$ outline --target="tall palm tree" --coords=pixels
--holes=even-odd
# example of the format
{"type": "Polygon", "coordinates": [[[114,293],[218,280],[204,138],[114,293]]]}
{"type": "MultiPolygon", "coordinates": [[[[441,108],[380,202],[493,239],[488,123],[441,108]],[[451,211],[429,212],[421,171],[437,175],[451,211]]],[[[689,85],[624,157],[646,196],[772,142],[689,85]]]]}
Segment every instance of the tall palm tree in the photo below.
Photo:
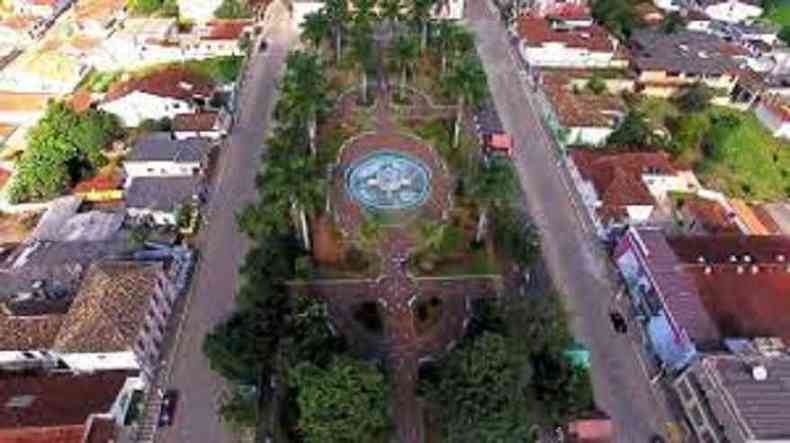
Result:
{"type": "Polygon", "coordinates": [[[322,177],[318,163],[314,158],[301,155],[296,155],[269,162],[264,175],[265,185],[262,200],[266,205],[267,211],[278,217],[286,220],[290,218],[303,243],[305,250],[311,250],[310,230],[308,220],[321,207],[324,197],[325,183],[322,177]]]}
{"type": "Polygon", "coordinates": [[[454,59],[458,59],[464,54],[470,51],[474,48],[474,40],[472,35],[469,31],[455,23],[445,20],[441,20],[437,25],[436,31],[434,35],[436,39],[436,50],[439,51],[441,58],[441,74],[443,78],[446,74],[449,60],[454,59]]]}
{"type": "Polygon", "coordinates": [[[316,54],[303,51],[294,51],[287,57],[287,67],[282,86],[282,99],[284,116],[280,116],[285,121],[307,130],[310,150],[313,154],[317,153],[316,137],[318,116],[328,108],[328,99],[326,93],[326,81],[320,61],[316,54]]]}
{"type": "Polygon", "coordinates": [[[382,20],[386,21],[391,33],[393,31],[395,26],[402,18],[402,0],[380,0],[380,16],[382,20]]]}
{"type": "Polygon", "coordinates": [[[332,27],[335,38],[336,63],[340,61],[342,54],[343,33],[348,21],[350,17],[349,15],[348,0],[327,0],[324,7],[325,13],[332,27]]]}
{"type": "Polygon", "coordinates": [[[478,201],[480,208],[475,238],[478,243],[483,240],[488,224],[488,214],[490,209],[508,204],[514,198],[518,191],[518,183],[513,166],[508,160],[496,158],[481,167],[470,184],[470,194],[478,201]]]}
{"type": "Polygon", "coordinates": [[[301,35],[301,39],[310,43],[314,49],[318,49],[326,36],[330,34],[331,23],[328,16],[323,9],[306,15],[301,25],[302,30],[301,35]]]}
{"type": "Polygon", "coordinates": [[[419,57],[419,47],[418,43],[410,33],[405,35],[399,35],[394,42],[393,49],[393,57],[401,72],[400,85],[400,92],[402,98],[405,93],[408,69],[412,69],[419,57]]]}
{"type": "Polygon", "coordinates": [[[355,63],[360,71],[362,103],[368,103],[368,82],[367,73],[373,62],[372,26],[364,22],[360,22],[355,24],[352,30],[352,50],[355,63]]]}
{"type": "Polygon", "coordinates": [[[421,50],[423,51],[427,48],[428,32],[428,25],[430,18],[432,9],[435,7],[436,0],[411,0],[411,4],[409,9],[409,13],[412,20],[420,26],[422,38],[421,39],[421,50]]]}
{"type": "Polygon", "coordinates": [[[453,142],[453,147],[457,147],[459,143],[463,116],[465,111],[465,106],[477,106],[485,96],[487,88],[487,82],[485,73],[479,60],[473,55],[467,55],[454,65],[446,83],[450,93],[458,97],[457,108],[457,113],[454,127],[453,142]]]}

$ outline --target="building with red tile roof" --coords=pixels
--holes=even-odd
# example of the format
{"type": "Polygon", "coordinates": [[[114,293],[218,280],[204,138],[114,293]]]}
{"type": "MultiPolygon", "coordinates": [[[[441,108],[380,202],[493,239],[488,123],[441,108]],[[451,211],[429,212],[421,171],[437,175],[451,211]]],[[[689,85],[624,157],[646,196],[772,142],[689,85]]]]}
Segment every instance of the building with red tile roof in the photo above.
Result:
{"type": "Polygon", "coordinates": [[[238,40],[244,32],[249,31],[254,24],[254,20],[242,19],[238,20],[230,19],[223,20],[219,19],[215,19],[206,23],[205,27],[200,30],[201,38],[205,40],[238,40]]]}
{"type": "Polygon", "coordinates": [[[613,228],[646,222],[650,217],[656,204],[656,193],[662,189],[677,189],[684,186],[667,154],[662,152],[637,152],[609,153],[588,149],[575,149],[570,154],[569,170],[590,215],[597,227],[600,235],[604,236],[613,228]]]}
{"type": "Polygon", "coordinates": [[[215,86],[211,80],[193,71],[178,67],[170,67],[150,73],[146,76],[130,79],[113,85],[98,108],[116,114],[127,127],[135,127],[145,120],[151,119],[156,120],[171,119],[180,114],[192,114],[201,108],[200,104],[206,102],[213,95],[215,86]]]}
{"type": "Polygon", "coordinates": [[[556,17],[551,19],[522,14],[515,23],[516,33],[520,40],[519,47],[522,56],[529,65],[548,67],[610,67],[617,46],[616,40],[610,36],[603,27],[584,21],[556,17]]]}
{"type": "Polygon", "coordinates": [[[682,203],[678,203],[678,211],[685,224],[686,231],[690,233],[710,234],[737,233],[742,233],[741,229],[736,219],[736,214],[716,200],[707,199],[695,196],[684,197],[682,203]]]}
{"type": "Polygon", "coordinates": [[[0,380],[0,431],[0,441],[10,443],[110,443],[115,434],[115,423],[122,418],[129,404],[122,399],[133,387],[135,374],[124,371],[104,371],[90,374],[75,374],[62,372],[7,375],[0,380]]]}

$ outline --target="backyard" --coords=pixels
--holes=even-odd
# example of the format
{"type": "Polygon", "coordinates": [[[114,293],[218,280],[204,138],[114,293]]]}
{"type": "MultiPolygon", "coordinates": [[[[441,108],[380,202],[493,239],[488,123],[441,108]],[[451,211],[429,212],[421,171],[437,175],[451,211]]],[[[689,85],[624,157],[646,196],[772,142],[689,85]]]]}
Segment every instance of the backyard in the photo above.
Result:
{"type": "Polygon", "coordinates": [[[705,111],[695,114],[683,114],[671,101],[658,99],[646,99],[640,103],[639,107],[654,125],[669,129],[676,144],[672,149],[679,163],[693,168],[705,185],[723,192],[727,195],[755,200],[775,201],[790,197],[790,143],[772,136],[751,112],[743,112],[710,105],[705,111]]]}

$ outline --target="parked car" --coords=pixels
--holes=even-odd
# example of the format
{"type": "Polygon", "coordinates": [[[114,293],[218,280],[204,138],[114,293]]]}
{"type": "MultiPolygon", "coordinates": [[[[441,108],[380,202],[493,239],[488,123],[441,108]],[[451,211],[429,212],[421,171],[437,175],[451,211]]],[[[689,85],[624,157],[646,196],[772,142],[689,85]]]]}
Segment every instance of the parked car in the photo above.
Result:
{"type": "Polygon", "coordinates": [[[260,44],[258,49],[260,53],[261,52],[265,52],[266,51],[268,47],[268,43],[267,40],[263,39],[260,44]]]}
{"type": "Polygon", "coordinates": [[[624,334],[627,333],[627,323],[623,315],[616,311],[610,311],[609,316],[614,330],[618,333],[624,334]]]}
{"type": "Polygon", "coordinates": [[[172,425],[175,414],[178,397],[178,392],[175,390],[168,390],[163,394],[158,423],[159,427],[166,427],[172,425]]]}

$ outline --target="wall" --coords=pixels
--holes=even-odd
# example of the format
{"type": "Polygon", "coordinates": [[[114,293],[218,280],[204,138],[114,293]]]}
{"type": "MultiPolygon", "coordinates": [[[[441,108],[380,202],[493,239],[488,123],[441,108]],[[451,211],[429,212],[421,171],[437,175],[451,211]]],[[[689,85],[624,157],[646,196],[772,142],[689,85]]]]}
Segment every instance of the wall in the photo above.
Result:
{"type": "Polygon", "coordinates": [[[762,8],[733,0],[731,1],[712,5],[704,9],[705,13],[713,19],[734,23],[741,22],[751,18],[759,17],[763,12],[762,8]]]}
{"type": "Polygon", "coordinates": [[[175,208],[171,211],[164,211],[152,210],[144,208],[127,208],[127,213],[131,218],[136,219],[152,218],[155,224],[162,226],[172,226],[176,225],[176,217],[175,208]]]}
{"type": "Polygon", "coordinates": [[[76,371],[115,370],[129,369],[127,370],[136,370],[141,368],[133,352],[129,351],[122,352],[94,353],[70,353],[58,354],[62,361],[72,369],[76,371]]]}
{"type": "Polygon", "coordinates": [[[174,131],[173,134],[176,140],[184,140],[192,138],[200,138],[212,140],[218,140],[225,134],[224,131],[214,130],[212,131],[174,131]]]}
{"type": "Polygon", "coordinates": [[[571,127],[568,137],[569,144],[579,144],[597,146],[604,144],[609,135],[613,132],[613,129],[609,127],[571,127]]]}
{"type": "Polygon", "coordinates": [[[123,124],[128,127],[136,127],[146,119],[156,119],[168,118],[172,119],[175,115],[195,112],[195,106],[185,101],[171,98],[157,96],[141,92],[136,91],[116,100],[99,105],[99,109],[116,114],[121,118],[123,124]]]}
{"type": "Polygon", "coordinates": [[[223,0],[178,0],[179,13],[180,17],[200,23],[208,21],[212,19],[216,10],[221,4],[223,0]]]}
{"type": "Polygon", "coordinates": [[[537,66],[552,67],[570,67],[579,68],[600,67],[598,68],[610,67],[613,56],[613,52],[594,52],[584,48],[570,48],[561,43],[547,43],[540,47],[527,46],[523,40],[520,45],[522,56],[527,63],[537,66]]]}
{"type": "Polygon", "coordinates": [[[687,187],[687,182],[681,177],[677,175],[642,174],[642,180],[648,188],[652,196],[658,200],[666,198],[668,192],[672,192],[676,191],[681,192],[687,192],[691,191],[687,187]]]}
{"type": "Polygon", "coordinates": [[[127,176],[127,181],[132,178],[139,177],[159,177],[190,176],[195,175],[200,172],[201,168],[200,162],[185,162],[163,161],[124,161],[123,166],[127,176]]]}
{"type": "Polygon", "coordinates": [[[790,123],[783,121],[782,117],[777,115],[762,104],[759,104],[754,110],[755,115],[758,119],[774,136],[790,138],[790,123]]]}

